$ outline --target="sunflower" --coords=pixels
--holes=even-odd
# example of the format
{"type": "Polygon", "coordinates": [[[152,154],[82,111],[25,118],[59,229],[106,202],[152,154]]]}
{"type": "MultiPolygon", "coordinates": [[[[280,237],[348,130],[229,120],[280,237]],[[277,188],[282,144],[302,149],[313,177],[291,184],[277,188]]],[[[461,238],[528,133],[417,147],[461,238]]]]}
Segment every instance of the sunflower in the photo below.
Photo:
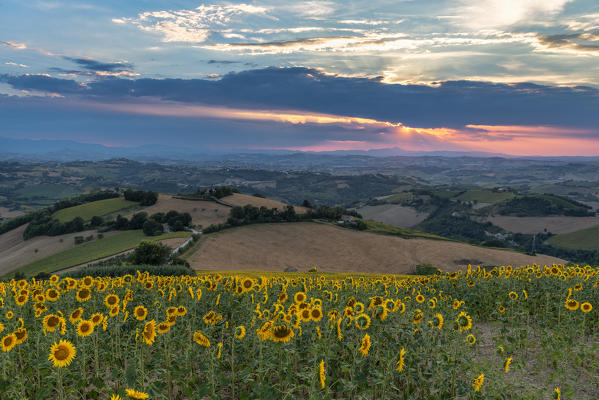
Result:
{"type": "Polygon", "coordinates": [[[458,328],[460,332],[462,331],[466,331],[472,328],[472,319],[468,314],[464,312],[460,312],[456,320],[458,324],[458,328]]]}
{"type": "Polygon", "coordinates": [[[565,302],[566,309],[573,311],[578,309],[579,307],[579,302],[573,299],[570,299],[565,302]]]}
{"type": "Polygon", "coordinates": [[[97,313],[93,314],[90,320],[93,324],[95,326],[96,326],[103,322],[104,318],[104,315],[100,313],[97,313]]]}
{"type": "Polygon", "coordinates": [[[442,314],[438,313],[434,315],[433,320],[433,326],[440,330],[441,330],[444,324],[444,318],[442,314]]]}
{"type": "Polygon", "coordinates": [[[461,302],[458,300],[454,300],[453,307],[454,310],[460,309],[458,308],[461,306],[461,302]]]}
{"type": "Polygon", "coordinates": [[[481,386],[482,387],[484,380],[484,374],[481,374],[475,379],[473,383],[474,391],[476,392],[480,391],[481,386]]]}
{"type": "Polygon", "coordinates": [[[286,291],[283,291],[278,295],[277,302],[282,304],[286,302],[288,298],[286,291]]]}
{"type": "Polygon", "coordinates": [[[199,331],[195,331],[193,335],[193,340],[198,344],[204,347],[210,347],[210,340],[201,332],[199,331]]]}
{"type": "Polygon", "coordinates": [[[157,331],[159,334],[163,334],[169,332],[171,327],[172,326],[165,322],[164,322],[157,324],[157,331]]]}
{"type": "Polygon", "coordinates": [[[118,296],[114,294],[110,294],[106,296],[104,300],[104,305],[105,303],[106,307],[111,308],[118,304],[119,302],[119,296],[118,296]]]}
{"type": "Polygon", "coordinates": [[[241,284],[242,287],[244,292],[250,291],[253,287],[255,283],[255,281],[249,277],[244,279],[243,280],[241,284]]]}
{"type": "Polygon", "coordinates": [[[504,313],[506,310],[507,309],[503,306],[500,306],[498,309],[498,310],[500,313],[504,313]]]}
{"type": "Polygon", "coordinates": [[[574,291],[578,291],[582,290],[583,286],[583,285],[579,283],[577,284],[573,287],[574,291]]]}
{"type": "Polygon", "coordinates": [[[43,320],[43,326],[46,331],[50,332],[54,332],[60,324],[62,319],[59,315],[53,314],[48,314],[50,315],[45,316],[43,320]]]}
{"type": "Polygon", "coordinates": [[[126,394],[129,398],[142,400],[150,398],[149,397],[149,395],[147,393],[134,390],[135,389],[125,389],[126,394]]]}
{"type": "Polygon", "coordinates": [[[515,292],[514,291],[510,291],[508,294],[509,298],[514,301],[518,299],[518,294],[515,292]]]}
{"type": "Polygon", "coordinates": [[[240,340],[244,338],[246,334],[246,330],[244,326],[242,325],[235,328],[235,335],[234,333],[235,338],[240,339],[240,340]]]}
{"type": "Polygon", "coordinates": [[[147,317],[147,310],[144,306],[140,305],[134,308],[134,315],[137,320],[142,321],[147,317]]]}
{"type": "Polygon", "coordinates": [[[553,400],[561,400],[561,391],[557,386],[554,390],[553,400]]]}
{"type": "Polygon", "coordinates": [[[304,308],[299,314],[301,318],[301,320],[306,321],[310,321],[311,319],[311,310],[307,308],[304,308]]]}
{"type": "Polygon", "coordinates": [[[415,298],[418,303],[423,303],[425,299],[425,297],[421,294],[420,293],[415,297],[417,298],[415,298]]]}
{"type": "Polygon", "coordinates": [[[21,294],[21,295],[16,296],[15,301],[18,306],[22,306],[28,302],[29,296],[25,294],[21,294]]]}
{"type": "Polygon", "coordinates": [[[325,374],[325,367],[324,360],[321,360],[320,364],[319,365],[319,378],[322,390],[323,389],[325,388],[326,375],[325,374]]]}
{"type": "Polygon", "coordinates": [[[466,337],[466,341],[469,343],[467,344],[474,345],[476,342],[476,338],[473,334],[470,334],[466,337]]]}
{"type": "Polygon", "coordinates": [[[91,320],[82,320],[78,323],[76,331],[78,336],[83,337],[89,336],[93,333],[95,325],[91,320]]]}
{"type": "Polygon", "coordinates": [[[6,314],[6,318],[8,319],[12,319],[14,315],[15,314],[11,311],[8,311],[6,314]]]}
{"type": "Polygon", "coordinates": [[[207,324],[209,324],[214,325],[213,320],[214,322],[215,316],[215,312],[213,311],[209,311],[208,313],[203,316],[203,321],[207,324]]]}
{"type": "Polygon", "coordinates": [[[186,307],[182,306],[178,306],[176,310],[176,315],[179,316],[185,316],[187,314],[187,310],[186,307]]]}
{"type": "Polygon", "coordinates": [[[91,286],[93,283],[93,279],[91,276],[87,276],[83,278],[81,282],[81,286],[86,287],[91,287],[91,286]]]}
{"type": "Polygon", "coordinates": [[[76,298],[78,302],[83,302],[88,301],[91,297],[91,292],[89,288],[85,287],[83,288],[82,288],[77,291],[76,298]]]}
{"type": "Polygon", "coordinates": [[[405,355],[406,353],[405,348],[402,347],[402,350],[401,348],[399,358],[398,360],[396,369],[398,372],[402,372],[405,366],[405,355]]]}
{"type": "Polygon", "coordinates": [[[17,343],[17,339],[15,334],[13,333],[8,335],[7,335],[2,338],[1,347],[3,352],[7,352],[11,350],[17,343]]]}
{"type": "Polygon", "coordinates": [[[413,318],[413,324],[417,324],[416,325],[420,324],[420,323],[424,317],[423,313],[420,311],[422,310],[416,309],[413,318]]]}
{"type": "Polygon", "coordinates": [[[117,304],[110,309],[109,314],[110,317],[114,317],[118,315],[120,311],[120,308],[119,304],[117,304]]]}
{"type": "Polygon", "coordinates": [[[156,335],[155,322],[156,321],[152,320],[145,324],[144,329],[142,333],[142,335],[144,342],[148,345],[152,345],[154,342],[156,335]]]}
{"type": "Polygon", "coordinates": [[[504,364],[504,367],[505,373],[508,373],[510,368],[510,365],[512,361],[512,357],[508,357],[510,358],[507,358],[504,364]]]}
{"type": "Polygon", "coordinates": [[[28,336],[26,328],[22,327],[13,332],[16,337],[16,344],[21,344],[26,340],[28,336]]]}
{"type": "Polygon", "coordinates": [[[301,291],[299,291],[294,295],[294,299],[295,303],[300,304],[306,301],[307,298],[305,293],[301,291]]]}
{"type": "Polygon", "coordinates": [[[318,307],[314,307],[310,312],[310,319],[313,321],[317,322],[321,320],[323,315],[322,310],[322,309],[318,307]]]}
{"type": "Polygon", "coordinates": [[[81,319],[83,312],[83,308],[79,307],[71,312],[69,319],[72,324],[74,324],[80,319],[81,319]]]}
{"type": "Polygon", "coordinates": [[[111,395],[110,400],[124,400],[119,396],[121,395],[116,394],[112,394],[114,395],[111,395]]]}
{"type": "Polygon", "coordinates": [[[361,344],[359,348],[359,350],[364,358],[368,353],[371,346],[371,343],[370,336],[367,332],[361,340],[361,344]]]}
{"type": "Polygon", "coordinates": [[[146,281],[144,284],[145,289],[150,290],[153,288],[153,282],[151,281],[146,281]]]}
{"type": "Polygon", "coordinates": [[[51,277],[50,275],[49,281],[53,283],[54,284],[58,283],[58,282],[60,278],[58,275],[54,274],[51,277]]]}
{"type": "Polygon", "coordinates": [[[64,340],[60,340],[59,342],[55,342],[51,348],[48,360],[52,362],[55,367],[63,367],[67,366],[71,363],[74,358],[76,354],[76,350],[72,343],[64,340]]]}
{"type": "Polygon", "coordinates": [[[54,288],[51,288],[46,291],[46,298],[50,301],[54,302],[58,300],[60,296],[60,295],[59,291],[54,288]]]}
{"type": "Polygon", "coordinates": [[[167,307],[166,314],[169,316],[173,315],[177,315],[177,308],[175,307],[169,307],[168,309],[167,307]]]}
{"type": "Polygon", "coordinates": [[[585,302],[580,305],[581,312],[582,311],[586,313],[591,312],[593,308],[591,303],[587,302],[585,302]]]}
{"type": "Polygon", "coordinates": [[[273,326],[271,330],[270,338],[275,342],[282,342],[284,343],[289,342],[292,337],[294,337],[294,333],[292,329],[288,325],[284,324],[278,324],[273,326]]]}
{"type": "Polygon", "coordinates": [[[366,314],[359,314],[355,319],[355,324],[357,328],[361,330],[365,330],[369,328],[371,323],[371,318],[366,314]]]}

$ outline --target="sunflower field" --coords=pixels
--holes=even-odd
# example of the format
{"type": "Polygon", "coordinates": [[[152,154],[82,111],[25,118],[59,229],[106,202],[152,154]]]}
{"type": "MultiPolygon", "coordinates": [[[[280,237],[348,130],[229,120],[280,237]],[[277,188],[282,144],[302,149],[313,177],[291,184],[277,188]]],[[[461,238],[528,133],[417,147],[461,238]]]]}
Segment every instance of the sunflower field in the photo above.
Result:
{"type": "Polygon", "coordinates": [[[438,399],[599,399],[599,319],[596,308],[599,303],[599,270],[588,266],[512,266],[489,269],[469,267],[467,271],[430,276],[252,272],[202,273],[192,276],[155,276],[140,272],[120,277],[51,278],[45,281],[27,280],[0,282],[0,362],[1,366],[0,399],[438,399]]]}

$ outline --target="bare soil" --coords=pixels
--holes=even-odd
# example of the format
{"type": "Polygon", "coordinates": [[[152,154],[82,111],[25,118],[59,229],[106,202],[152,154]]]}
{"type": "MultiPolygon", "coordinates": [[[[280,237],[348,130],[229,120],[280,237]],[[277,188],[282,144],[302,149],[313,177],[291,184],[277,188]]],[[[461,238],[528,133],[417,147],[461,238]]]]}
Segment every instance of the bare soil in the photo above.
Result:
{"type": "Polygon", "coordinates": [[[24,212],[19,210],[14,210],[12,211],[5,207],[0,207],[0,217],[5,218],[13,218],[24,214],[24,212]]]}
{"type": "Polygon", "coordinates": [[[206,227],[212,224],[225,223],[229,215],[230,208],[226,206],[210,201],[184,200],[173,198],[171,195],[160,194],[157,203],[142,210],[150,215],[159,212],[166,212],[173,210],[180,212],[188,212],[191,216],[194,224],[206,227]]]}
{"type": "Polygon", "coordinates": [[[403,228],[410,228],[418,224],[423,221],[428,217],[428,213],[421,213],[413,208],[394,204],[384,204],[386,205],[366,206],[356,210],[365,218],[403,228]]]}
{"type": "Polygon", "coordinates": [[[514,232],[530,234],[543,232],[545,228],[552,233],[557,234],[569,233],[594,226],[599,225],[599,217],[576,217],[562,216],[530,217],[500,216],[494,216],[487,219],[488,221],[509,231],[514,232]]]}
{"type": "MultiPolygon", "coordinates": [[[[288,205],[273,199],[264,198],[243,194],[236,193],[234,194],[223,198],[220,200],[233,206],[244,206],[249,204],[253,206],[258,207],[264,206],[270,209],[275,208],[282,210],[288,205]]],[[[301,214],[306,213],[307,209],[304,207],[298,206],[294,206],[296,213],[301,214]]]]}
{"type": "Polygon", "coordinates": [[[316,265],[320,271],[336,272],[410,273],[416,264],[430,263],[448,271],[463,267],[454,260],[467,259],[476,259],[482,261],[484,265],[514,265],[563,263],[564,260],[543,255],[531,256],[509,251],[483,248],[460,243],[422,239],[405,239],[397,237],[357,231],[326,224],[306,223],[259,224],[230,229],[214,234],[204,236],[195,252],[187,259],[193,268],[205,270],[258,270],[281,271],[288,267],[294,267],[303,272],[316,265]]]}

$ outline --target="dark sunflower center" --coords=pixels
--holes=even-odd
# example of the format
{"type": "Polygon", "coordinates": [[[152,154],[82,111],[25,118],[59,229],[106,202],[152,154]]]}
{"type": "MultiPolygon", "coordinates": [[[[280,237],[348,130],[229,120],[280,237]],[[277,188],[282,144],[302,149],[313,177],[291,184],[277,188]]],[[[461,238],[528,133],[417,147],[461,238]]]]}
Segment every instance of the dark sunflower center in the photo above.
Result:
{"type": "Polygon", "coordinates": [[[278,327],[274,329],[274,336],[276,336],[278,338],[283,338],[289,335],[290,330],[289,329],[289,328],[282,326],[284,327],[278,327]]]}
{"type": "Polygon", "coordinates": [[[66,359],[67,358],[69,353],[68,350],[63,347],[60,347],[54,354],[54,355],[56,359],[61,361],[66,359]]]}

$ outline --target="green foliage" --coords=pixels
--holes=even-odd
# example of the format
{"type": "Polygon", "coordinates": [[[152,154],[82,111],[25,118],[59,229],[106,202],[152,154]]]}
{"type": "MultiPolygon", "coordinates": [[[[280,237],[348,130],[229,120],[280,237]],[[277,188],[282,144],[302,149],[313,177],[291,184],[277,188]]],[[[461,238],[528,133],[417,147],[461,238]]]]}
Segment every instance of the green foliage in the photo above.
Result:
{"type": "Polygon", "coordinates": [[[79,278],[87,276],[100,277],[110,277],[123,276],[128,274],[135,275],[138,270],[141,272],[147,272],[152,275],[163,276],[176,276],[189,275],[194,274],[192,270],[184,265],[177,264],[175,265],[161,265],[157,266],[151,265],[129,265],[121,266],[115,265],[86,267],[79,270],[60,274],[64,277],[79,278]]]}
{"type": "Polygon", "coordinates": [[[599,251],[599,225],[569,233],[552,236],[548,241],[552,245],[574,250],[580,249],[581,250],[592,250],[599,251]]]}
{"type": "Polygon", "coordinates": [[[144,234],[148,236],[155,236],[159,235],[163,233],[163,227],[161,223],[153,219],[149,219],[144,222],[142,227],[143,229],[144,234]]]}
{"type": "Polygon", "coordinates": [[[158,198],[158,193],[151,191],[136,190],[130,189],[124,190],[124,195],[125,199],[130,201],[139,202],[143,206],[149,206],[155,204],[158,198]]]}
{"type": "Polygon", "coordinates": [[[441,273],[441,271],[436,267],[429,263],[424,263],[426,264],[419,264],[415,266],[414,274],[417,275],[437,275],[441,273]]]}
{"type": "Polygon", "coordinates": [[[53,217],[63,223],[71,220],[77,217],[83,218],[84,221],[90,221],[95,216],[103,216],[135,206],[137,203],[118,197],[116,198],[112,198],[90,202],[83,204],[61,209],[53,214],[53,217]]]}
{"type": "Polygon", "coordinates": [[[595,212],[589,211],[591,207],[573,200],[559,196],[547,194],[541,195],[529,195],[516,197],[509,201],[500,205],[499,209],[499,213],[503,215],[512,215],[522,217],[555,215],[576,216],[594,216],[595,212]]]}
{"type": "Polygon", "coordinates": [[[165,264],[169,257],[172,249],[169,247],[160,243],[144,241],[139,244],[130,257],[130,261],[134,264],[145,265],[160,265],[165,264]]]}

